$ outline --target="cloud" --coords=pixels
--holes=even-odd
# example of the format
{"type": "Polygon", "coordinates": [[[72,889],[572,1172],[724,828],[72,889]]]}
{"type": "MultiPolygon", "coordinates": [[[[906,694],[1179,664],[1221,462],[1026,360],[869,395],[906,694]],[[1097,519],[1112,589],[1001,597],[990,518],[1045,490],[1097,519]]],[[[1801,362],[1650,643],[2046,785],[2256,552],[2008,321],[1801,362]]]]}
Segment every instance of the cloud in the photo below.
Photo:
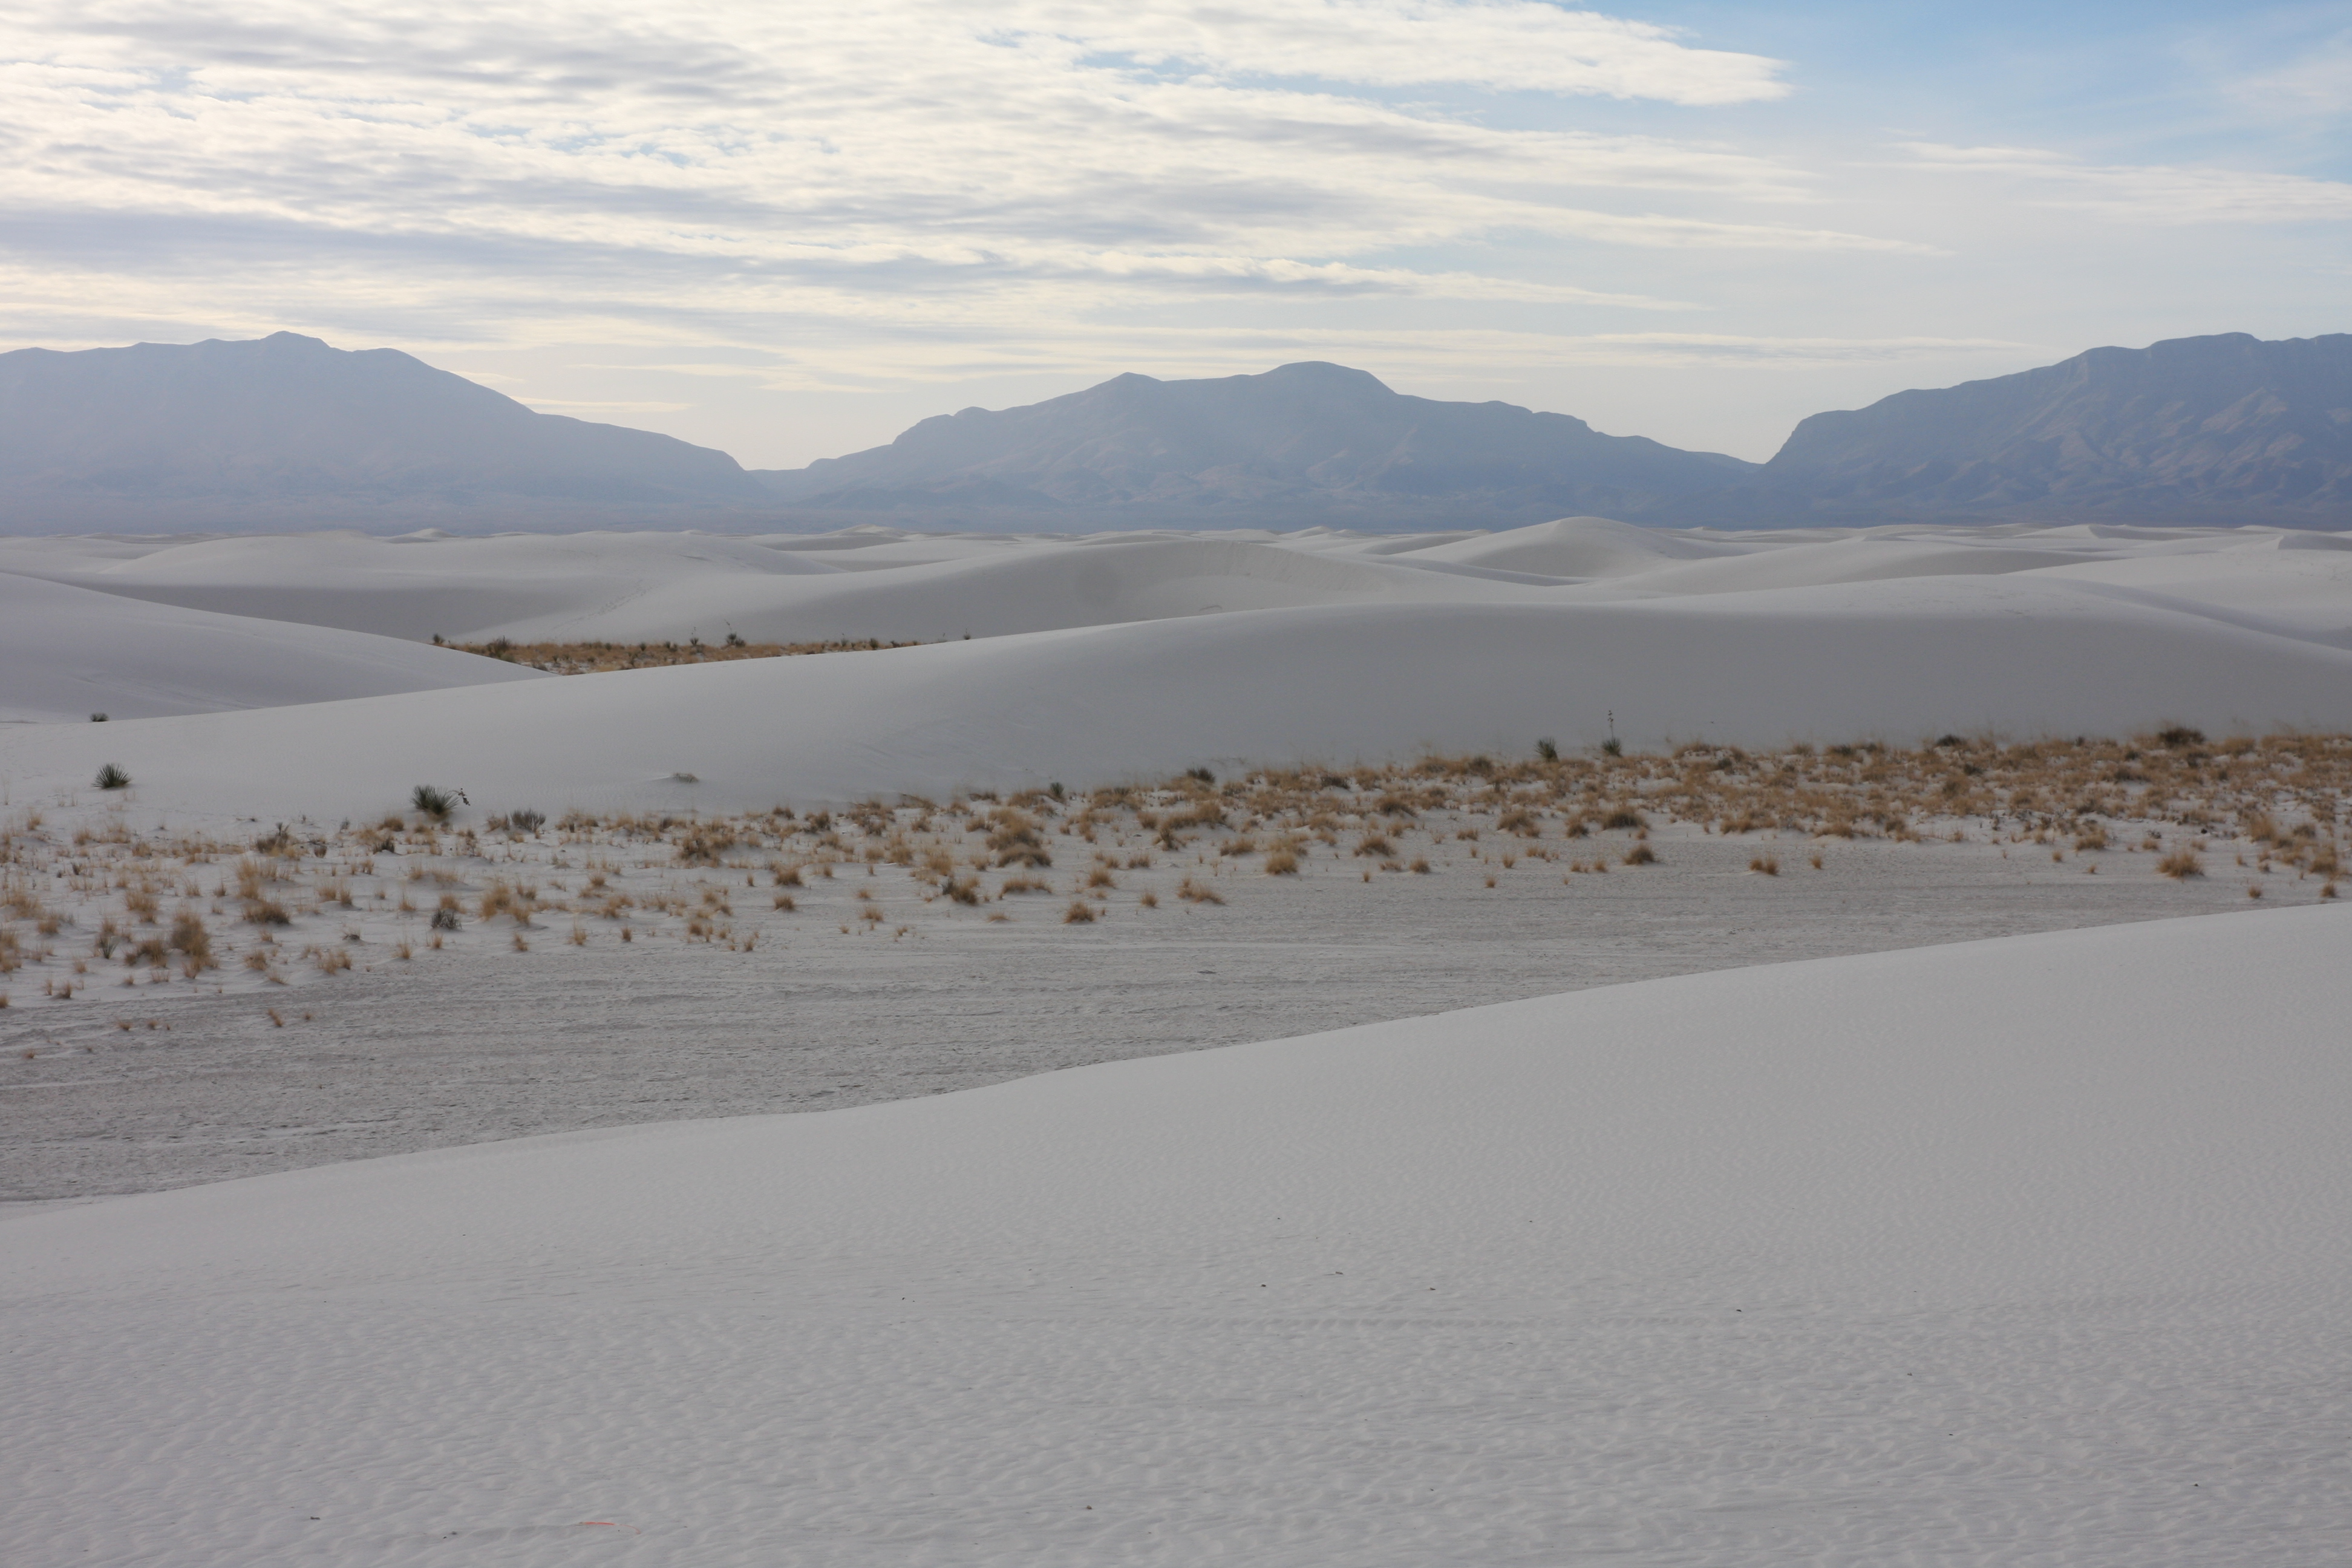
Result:
{"type": "Polygon", "coordinates": [[[2301,223],[2352,220],[2352,184],[2281,174],[2193,166],[2085,164],[2050,151],[2011,147],[1960,147],[1911,142],[1906,146],[1921,166],[1949,172],[1998,175],[2039,193],[2028,197],[2039,205],[2069,207],[2119,221],[2172,226],[2216,223],[2301,223]]]}
{"type": "Polygon", "coordinates": [[[500,256],[604,277],[608,295],[660,294],[695,278],[712,308],[834,310],[907,295],[1087,286],[1110,297],[1280,291],[1651,304],[1622,291],[1482,278],[1459,267],[1412,269],[1367,258],[1407,249],[1478,245],[1497,235],[1560,237],[1603,247],[1901,249],[1896,242],[1770,216],[1814,199],[1809,175],[1775,160],[1705,142],[1507,126],[1383,99],[1380,89],[1442,85],[1700,106],[1768,100],[1784,91],[1774,60],[1692,47],[1669,29],[1525,0],[1271,0],[1250,7],[894,0],[644,9],[592,0],[478,7],[94,0],[15,7],[0,23],[0,213],[15,216],[15,249],[147,228],[138,245],[312,252],[330,271],[370,246],[415,241],[451,269],[500,256]]]}
{"type": "Polygon", "coordinates": [[[2243,76],[2228,83],[2229,97],[2263,119],[2309,117],[2324,121],[2352,114],[2352,28],[2300,46],[2290,62],[2275,69],[2243,76]]]}
{"type": "Polygon", "coordinates": [[[1243,12],[1225,5],[1109,9],[1070,5],[1014,7],[1009,35],[1063,37],[1095,51],[1156,67],[1189,65],[1228,77],[1286,77],[1384,86],[1459,83],[1492,89],[1655,100],[1694,106],[1774,100],[1786,94],[1779,62],[1750,55],[1694,48],[1680,42],[1674,29],[1524,0],[1419,3],[1371,0],[1275,0],[1243,12]]]}

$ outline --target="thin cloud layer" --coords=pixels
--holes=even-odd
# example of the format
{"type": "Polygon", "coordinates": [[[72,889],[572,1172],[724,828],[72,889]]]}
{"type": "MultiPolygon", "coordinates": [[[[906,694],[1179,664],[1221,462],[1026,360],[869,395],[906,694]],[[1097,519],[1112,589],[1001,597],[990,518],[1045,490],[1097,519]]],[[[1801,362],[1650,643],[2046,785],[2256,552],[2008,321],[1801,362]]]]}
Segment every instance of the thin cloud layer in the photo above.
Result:
{"type": "Polygon", "coordinates": [[[1444,268],[1421,277],[1349,263],[1370,253],[1547,233],[1630,247],[1877,248],[1891,242],[1821,226],[1674,210],[1690,198],[1780,208],[1808,199],[1808,177],[1767,157],[1663,139],[1510,128],[1384,100],[1368,89],[1444,83],[1702,105],[1769,99],[1784,90],[1772,60],[1688,47],[1663,29],[1519,0],[1462,4],[1296,0],[1240,13],[1195,5],[1139,17],[1117,5],[899,3],[878,6],[718,5],[652,14],[591,4],[497,5],[471,10],[273,5],[223,8],[116,4],[16,13],[0,76],[0,131],[20,154],[0,178],[0,199],[17,213],[441,239],[453,260],[473,247],[572,250],[625,269],[630,255],[717,260],[803,284],[820,310],[835,291],[1092,279],[1108,291],[1395,288],[1422,296],[1589,298],[1573,280],[1517,285],[1444,268]]]}
{"type": "Polygon", "coordinates": [[[1957,147],[1916,142],[1907,148],[1924,166],[1946,171],[2002,176],[2029,187],[2028,201],[2066,206],[2130,222],[2159,224],[2341,222],[2352,216],[2352,184],[2293,174],[2215,167],[2092,165],[2048,150],[2010,147],[1957,147]]]}

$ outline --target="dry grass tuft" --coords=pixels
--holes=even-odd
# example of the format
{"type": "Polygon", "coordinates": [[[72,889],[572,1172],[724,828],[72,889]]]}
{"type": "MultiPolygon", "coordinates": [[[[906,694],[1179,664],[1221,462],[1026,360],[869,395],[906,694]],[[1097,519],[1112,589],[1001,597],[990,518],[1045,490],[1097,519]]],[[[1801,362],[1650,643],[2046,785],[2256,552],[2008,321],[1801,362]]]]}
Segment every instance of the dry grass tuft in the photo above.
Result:
{"type": "Polygon", "coordinates": [[[1657,864],[1660,859],[1647,843],[1636,843],[1622,856],[1622,863],[1628,866],[1657,864]]]}
{"type": "Polygon", "coordinates": [[[2179,849],[2167,854],[2159,860],[2156,868],[2159,874],[2177,880],[2204,876],[2204,869],[2200,859],[2194,852],[2185,849],[2179,849]]]}
{"type": "Polygon", "coordinates": [[[1752,858],[1748,865],[1749,871],[1767,876],[1778,877],[1780,865],[1776,856],[1767,854],[1752,858]]]}
{"type": "Polygon", "coordinates": [[[184,911],[175,917],[168,941],[169,947],[184,955],[194,968],[215,968],[209,933],[197,914],[184,911]]]}
{"type": "Polygon", "coordinates": [[[703,824],[688,828],[677,841],[677,862],[683,866],[718,867],[720,863],[725,851],[735,847],[740,841],[732,830],[717,824],[703,824]]]}
{"type": "Polygon", "coordinates": [[[1000,868],[1017,866],[1033,868],[1050,867],[1052,860],[1043,843],[1038,821],[1014,807],[1005,806],[991,814],[992,827],[986,841],[1000,868]]]}
{"type": "Polygon", "coordinates": [[[1188,876],[1181,880],[1177,891],[1180,898],[1190,902],[1217,905],[1223,905],[1225,901],[1222,896],[1207,886],[1188,876]]]}
{"type": "Polygon", "coordinates": [[[1298,859],[1294,850],[1287,847],[1279,847],[1267,851],[1263,867],[1266,874],[1275,876],[1296,875],[1298,871],[1298,859]]]}
{"type": "Polygon", "coordinates": [[[1084,900],[1073,900],[1066,908],[1062,918],[1063,923],[1071,924],[1092,923],[1097,918],[1094,910],[1084,900]]]}

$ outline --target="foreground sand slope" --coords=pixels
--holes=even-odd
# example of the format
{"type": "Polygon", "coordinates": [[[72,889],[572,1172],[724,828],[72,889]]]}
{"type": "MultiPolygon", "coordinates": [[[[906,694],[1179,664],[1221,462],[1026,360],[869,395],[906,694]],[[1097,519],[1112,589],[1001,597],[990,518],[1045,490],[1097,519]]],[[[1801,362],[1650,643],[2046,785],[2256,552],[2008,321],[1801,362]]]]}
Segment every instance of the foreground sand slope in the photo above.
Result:
{"type": "Polygon", "coordinates": [[[2250,630],[2080,585],[2028,578],[1941,578],[1575,605],[1365,605],[1188,617],[883,651],[661,668],[128,725],[37,727],[0,737],[0,779],[23,802],[84,786],[102,762],[128,767],[144,805],[242,816],[354,818],[401,807],[416,782],[456,787],[492,808],[736,809],[908,793],[943,799],[960,789],[1156,780],[1189,767],[1412,758],[1421,748],[1524,755],[1547,735],[1564,746],[1596,745],[1614,729],[1630,745],[1696,739],[1752,746],[1884,737],[1908,744],[1948,731],[2123,734],[2172,721],[2215,732],[2352,729],[2352,652],[2250,630]]]}
{"type": "Polygon", "coordinates": [[[429,646],[327,627],[155,605],[30,577],[0,573],[0,723],[84,722],[97,710],[119,720],[318,702],[409,691],[545,680],[539,672],[429,646]]]}
{"type": "Polygon", "coordinates": [[[2352,1003],[2352,917],[2326,907],[2061,933],[1657,981],[1266,1044],[1072,1070],[961,1094],[833,1112],[585,1133],[336,1166],[32,1215],[0,1224],[0,1275],[19,1353],[7,1359],[5,1537],[52,1560],[100,1563],[1052,1564],[1223,1561],[1307,1565],[1614,1560],[1643,1564],[1937,1562],[2334,1564],[2352,1530],[2343,1432],[2352,1373],[2339,1311],[2352,1279],[2352,1064],[2336,1026],[2352,1003]]]}

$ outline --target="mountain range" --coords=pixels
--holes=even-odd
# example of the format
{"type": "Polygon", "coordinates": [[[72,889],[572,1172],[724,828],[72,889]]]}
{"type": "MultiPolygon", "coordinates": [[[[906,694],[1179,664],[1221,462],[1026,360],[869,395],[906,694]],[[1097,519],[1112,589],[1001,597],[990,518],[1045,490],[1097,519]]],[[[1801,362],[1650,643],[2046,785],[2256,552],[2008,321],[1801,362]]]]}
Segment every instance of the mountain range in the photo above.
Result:
{"type": "Polygon", "coordinates": [[[1505,527],[1580,513],[1664,524],[1757,527],[1908,521],[2253,523],[2352,529],[2352,334],[2271,342],[2234,333],[2097,350],[2019,374],[1888,396],[1863,409],[1811,416],[1765,465],[1601,432],[1565,414],[1401,395],[1364,371],[1308,362],[1255,374],[1174,382],[1132,374],[1035,405],[926,418],[887,445],[788,470],[745,470],[729,455],[656,434],[549,415],[394,350],[348,352],[286,331],[258,341],[0,354],[0,532],[440,525],[456,530],[632,526],[811,529],[883,521],[911,528],[1084,531],[1142,526],[1402,529],[1505,527]]]}
{"type": "Polygon", "coordinates": [[[17,532],[92,528],[166,531],[192,528],[351,524],[413,528],[420,522],[545,521],[688,513],[699,509],[765,505],[765,493],[730,456],[662,435],[539,413],[495,391],[391,349],[341,352],[316,339],[282,331],[259,340],[60,352],[29,348],[0,355],[0,528],[17,532]]]}

